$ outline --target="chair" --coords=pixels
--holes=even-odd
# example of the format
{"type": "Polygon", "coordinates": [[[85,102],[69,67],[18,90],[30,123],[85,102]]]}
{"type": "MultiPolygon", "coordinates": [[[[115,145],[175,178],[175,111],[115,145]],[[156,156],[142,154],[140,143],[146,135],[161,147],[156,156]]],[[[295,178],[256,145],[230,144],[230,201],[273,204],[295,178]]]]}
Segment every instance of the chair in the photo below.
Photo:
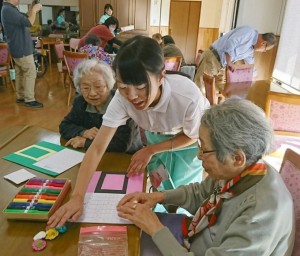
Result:
{"type": "Polygon", "coordinates": [[[76,38],[71,38],[69,42],[70,50],[71,51],[77,52],[78,48],[78,46],[80,39],[76,38]]]}
{"type": "Polygon", "coordinates": [[[199,67],[199,65],[201,61],[203,52],[205,52],[201,49],[199,49],[195,58],[195,63],[196,67],[199,67]]]}
{"type": "Polygon", "coordinates": [[[51,45],[55,45],[55,44],[57,40],[57,38],[53,37],[43,37],[39,40],[41,40],[41,47],[42,49],[46,49],[47,54],[49,62],[50,67],[52,62],[51,59],[51,45]]]}
{"type": "Polygon", "coordinates": [[[56,57],[57,55],[58,64],[57,62],[59,74],[63,74],[63,81],[65,85],[65,82],[68,72],[66,64],[65,64],[63,52],[65,50],[64,46],[64,43],[61,41],[57,41],[54,46],[55,47],[56,57]]]}
{"type": "Polygon", "coordinates": [[[188,74],[191,80],[194,80],[194,78],[196,70],[196,66],[194,65],[184,65],[186,66],[181,66],[180,68],[180,72],[187,74],[188,74]]]}
{"type": "Polygon", "coordinates": [[[215,105],[219,103],[224,97],[223,95],[216,91],[215,78],[216,77],[208,75],[207,73],[203,73],[203,79],[205,87],[206,98],[209,100],[210,104],[211,105],[215,105]]]}
{"type": "Polygon", "coordinates": [[[235,69],[233,73],[230,69],[226,68],[226,82],[229,83],[245,82],[249,82],[253,80],[253,66],[249,67],[243,67],[235,69]]]}
{"type": "Polygon", "coordinates": [[[179,71],[181,65],[182,59],[182,57],[180,56],[177,56],[173,57],[164,57],[164,59],[165,69],[171,71],[179,71]]]}
{"type": "Polygon", "coordinates": [[[8,45],[5,43],[0,43],[0,76],[1,78],[4,77],[6,82],[7,82],[7,77],[10,81],[10,83],[14,91],[15,91],[15,87],[13,82],[10,76],[10,64],[12,60],[10,54],[8,50],[8,45]]]}
{"type": "Polygon", "coordinates": [[[273,125],[273,128],[276,134],[295,136],[300,136],[300,95],[280,93],[276,92],[270,91],[267,96],[266,107],[265,111],[267,117],[269,117],[273,125]]]}
{"type": "Polygon", "coordinates": [[[296,220],[296,230],[294,246],[292,256],[296,256],[300,255],[300,188],[300,155],[288,148],[285,153],[283,161],[280,170],[280,174],[284,181],[284,182],[292,196],[294,204],[294,208],[296,220]]]}
{"type": "Polygon", "coordinates": [[[64,58],[67,68],[69,77],[71,81],[69,84],[70,84],[69,88],[69,92],[67,105],[69,106],[70,104],[71,96],[72,92],[72,88],[74,88],[73,77],[73,72],[76,66],[81,62],[86,59],[88,59],[88,54],[84,53],[73,52],[69,51],[63,51],[63,54],[64,58]]]}

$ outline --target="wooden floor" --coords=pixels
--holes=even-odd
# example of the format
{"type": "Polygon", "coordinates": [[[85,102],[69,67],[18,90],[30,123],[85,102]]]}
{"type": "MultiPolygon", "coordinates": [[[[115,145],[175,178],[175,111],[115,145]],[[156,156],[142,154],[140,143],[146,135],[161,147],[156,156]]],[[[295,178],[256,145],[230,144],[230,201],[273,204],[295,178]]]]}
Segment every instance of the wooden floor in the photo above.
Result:
{"type": "Polygon", "coordinates": [[[40,109],[29,108],[21,104],[17,104],[15,93],[10,84],[0,85],[0,128],[13,126],[16,125],[36,125],[57,132],[59,124],[63,118],[69,111],[70,107],[67,106],[68,88],[63,85],[63,75],[58,73],[56,64],[53,64],[49,69],[46,75],[42,79],[36,80],[36,100],[43,103],[44,107],[40,109]]]}

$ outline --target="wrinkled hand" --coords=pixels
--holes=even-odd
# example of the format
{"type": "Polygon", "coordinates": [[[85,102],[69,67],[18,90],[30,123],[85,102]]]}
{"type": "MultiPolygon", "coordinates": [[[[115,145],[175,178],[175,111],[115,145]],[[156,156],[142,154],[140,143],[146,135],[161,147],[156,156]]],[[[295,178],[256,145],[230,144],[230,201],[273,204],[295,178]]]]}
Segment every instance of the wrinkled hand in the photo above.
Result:
{"type": "Polygon", "coordinates": [[[86,140],[85,138],[78,136],[77,136],[73,138],[68,141],[65,145],[65,146],[69,146],[70,145],[74,148],[83,148],[86,140]]]}
{"type": "Polygon", "coordinates": [[[95,127],[92,128],[87,130],[83,133],[82,137],[86,138],[87,139],[93,140],[96,136],[98,132],[99,129],[95,127]]]}
{"type": "Polygon", "coordinates": [[[117,206],[117,209],[122,206],[128,203],[134,203],[132,204],[139,203],[144,204],[151,208],[154,206],[158,203],[163,201],[164,199],[164,194],[160,192],[148,193],[139,192],[135,192],[126,195],[120,200],[117,206]]]}
{"type": "Polygon", "coordinates": [[[127,177],[138,175],[144,172],[146,168],[147,165],[151,159],[154,153],[152,152],[151,148],[147,146],[141,149],[134,154],[131,159],[131,162],[127,170],[128,174],[127,177]]]}
{"type": "Polygon", "coordinates": [[[47,223],[48,227],[61,227],[67,220],[71,219],[71,221],[75,221],[82,215],[83,209],[83,198],[78,196],[72,196],[70,200],[65,204],[58,209],[49,219],[47,223]]]}
{"type": "Polygon", "coordinates": [[[145,232],[150,235],[152,235],[164,227],[159,220],[148,204],[145,204],[133,201],[128,201],[124,204],[118,204],[117,208],[118,214],[118,216],[126,219],[129,220],[145,232]]]}

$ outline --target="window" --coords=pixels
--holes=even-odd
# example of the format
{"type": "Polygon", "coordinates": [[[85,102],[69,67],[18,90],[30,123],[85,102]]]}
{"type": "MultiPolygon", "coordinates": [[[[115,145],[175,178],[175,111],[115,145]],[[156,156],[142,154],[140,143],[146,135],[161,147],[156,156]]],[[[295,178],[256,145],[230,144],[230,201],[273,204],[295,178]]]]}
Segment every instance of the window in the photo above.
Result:
{"type": "Polygon", "coordinates": [[[277,55],[273,72],[273,78],[281,84],[285,85],[290,86],[295,89],[300,91],[300,28],[299,24],[300,8],[300,0],[287,0],[286,7],[282,26],[280,40],[277,55]]]}

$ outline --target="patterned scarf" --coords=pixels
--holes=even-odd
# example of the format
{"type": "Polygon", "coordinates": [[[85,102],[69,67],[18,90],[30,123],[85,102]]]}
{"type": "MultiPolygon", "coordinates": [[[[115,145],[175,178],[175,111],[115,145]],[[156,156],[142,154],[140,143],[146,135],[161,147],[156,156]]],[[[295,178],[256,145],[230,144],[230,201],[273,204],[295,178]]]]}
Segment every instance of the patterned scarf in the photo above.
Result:
{"type": "Polygon", "coordinates": [[[257,183],[263,178],[266,173],[267,169],[265,164],[261,160],[256,163],[252,165],[247,169],[237,176],[227,182],[223,180],[219,180],[219,186],[215,188],[213,192],[202,204],[197,211],[190,224],[188,230],[183,225],[183,234],[185,237],[185,246],[189,249],[190,245],[188,240],[193,236],[201,231],[207,227],[213,226],[216,222],[222,206],[224,200],[238,195],[242,193],[257,183]]]}

